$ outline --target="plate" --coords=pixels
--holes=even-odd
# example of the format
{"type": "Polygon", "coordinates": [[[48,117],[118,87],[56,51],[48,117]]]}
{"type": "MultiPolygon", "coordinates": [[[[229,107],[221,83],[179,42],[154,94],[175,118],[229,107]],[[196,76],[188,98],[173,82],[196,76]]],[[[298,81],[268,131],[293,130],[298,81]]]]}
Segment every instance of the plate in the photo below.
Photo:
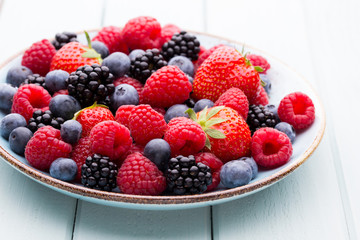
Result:
{"type": "MultiPolygon", "coordinates": [[[[270,62],[271,68],[267,74],[272,82],[272,89],[270,95],[270,103],[278,104],[283,97],[287,94],[296,91],[300,91],[306,93],[312,100],[315,106],[316,115],[314,123],[309,128],[302,132],[298,133],[293,145],[293,153],[289,162],[279,168],[268,170],[260,170],[258,176],[247,185],[231,189],[223,189],[213,192],[196,195],[184,196],[149,196],[131,195],[115,192],[107,192],[90,189],[83,186],[65,182],[52,178],[48,173],[40,171],[30,166],[26,159],[14,153],[10,148],[8,143],[4,138],[0,137],[0,156],[8,163],[23,174],[40,183],[52,189],[62,193],[79,199],[99,204],[125,208],[155,210],[167,210],[193,208],[219,204],[234,200],[262,190],[283,179],[304,163],[314,151],[320,142],[323,136],[325,128],[325,114],[324,109],[318,96],[312,87],[306,80],[285,64],[273,57],[255,48],[245,45],[245,51],[262,55],[270,62]]],[[[193,32],[205,48],[209,48],[220,43],[232,46],[241,50],[244,44],[208,34],[193,32]]],[[[21,61],[21,53],[2,64],[0,68],[0,82],[5,82],[7,70],[14,65],[20,65],[21,61]]],[[[80,42],[86,42],[82,33],[79,37],[80,42]]],[[[4,117],[4,113],[0,113],[0,118],[4,117]]],[[[93,31],[92,35],[97,32],[93,31]]]]}

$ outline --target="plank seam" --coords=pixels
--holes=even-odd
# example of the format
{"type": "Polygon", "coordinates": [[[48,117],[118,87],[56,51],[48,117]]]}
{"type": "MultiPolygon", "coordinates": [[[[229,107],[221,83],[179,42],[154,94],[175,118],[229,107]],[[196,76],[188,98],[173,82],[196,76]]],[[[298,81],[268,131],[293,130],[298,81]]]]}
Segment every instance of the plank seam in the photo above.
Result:
{"type": "Polygon", "coordinates": [[[74,218],[73,222],[72,233],[71,240],[75,239],[74,238],[75,226],[76,224],[77,212],[79,199],[76,199],[76,204],[74,212],[74,218]]]}

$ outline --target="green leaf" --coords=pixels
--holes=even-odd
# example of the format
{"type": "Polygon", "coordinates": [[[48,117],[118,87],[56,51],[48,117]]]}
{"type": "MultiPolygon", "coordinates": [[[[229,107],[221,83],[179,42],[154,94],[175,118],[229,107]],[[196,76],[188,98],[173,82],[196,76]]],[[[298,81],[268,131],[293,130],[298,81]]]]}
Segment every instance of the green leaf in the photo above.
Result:
{"type": "Polygon", "coordinates": [[[185,113],[187,113],[189,116],[191,120],[196,121],[197,121],[196,114],[192,108],[190,108],[186,110],[185,113]]]}
{"type": "Polygon", "coordinates": [[[84,31],[88,45],[89,48],[92,49],[91,40],[89,35],[87,31],[84,31]]]}
{"type": "Polygon", "coordinates": [[[209,120],[205,123],[205,126],[206,128],[220,123],[227,121],[226,119],[218,118],[214,118],[209,120]]]}
{"type": "Polygon", "coordinates": [[[259,66],[254,66],[254,68],[257,72],[261,72],[260,73],[264,71],[264,69],[259,66]]]}
{"type": "Polygon", "coordinates": [[[86,53],[85,51],[81,56],[85,58],[94,58],[101,59],[101,55],[98,53],[93,49],[88,49],[87,51],[86,49],[86,53]]]}
{"type": "Polygon", "coordinates": [[[215,115],[221,110],[225,107],[223,106],[217,106],[219,107],[215,107],[211,108],[209,112],[206,117],[206,121],[208,120],[215,115]]]}
{"type": "Polygon", "coordinates": [[[199,122],[201,126],[203,122],[204,124],[206,120],[206,118],[208,107],[206,106],[199,114],[198,122],[199,122]]]}
{"type": "Polygon", "coordinates": [[[267,84],[261,79],[260,78],[260,82],[263,87],[265,87],[267,84]]]}
{"type": "Polygon", "coordinates": [[[213,138],[218,139],[223,139],[227,137],[220,131],[215,129],[209,128],[204,130],[206,134],[213,138]]]}
{"type": "Polygon", "coordinates": [[[206,140],[205,145],[210,151],[211,149],[211,144],[209,139],[206,135],[206,140]]]}

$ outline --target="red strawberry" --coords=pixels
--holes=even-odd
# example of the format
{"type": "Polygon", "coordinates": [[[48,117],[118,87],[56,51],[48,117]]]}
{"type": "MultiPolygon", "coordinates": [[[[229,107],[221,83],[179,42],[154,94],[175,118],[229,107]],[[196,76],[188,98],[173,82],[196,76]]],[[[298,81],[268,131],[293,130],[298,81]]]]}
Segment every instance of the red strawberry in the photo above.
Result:
{"type": "Polygon", "coordinates": [[[182,30],[179,27],[173,24],[168,24],[164,26],[163,26],[161,30],[161,34],[160,45],[162,46],[164,43],[169,41],[175,33],[178,33],[182,30]]]}
{"type": "Polygon", "coordinates": [[[84,164],[87,157],[93,155],[94,152],[91,149],[91,141],[90,137],[84,137],[86,138],[81,138],[78,142],[73,148],[73,150],[71,154],[71,159],[73,159],[76,163],[79,171],[78,172],[76,178],[77,182],[81,180],[81,168],[83,164],[84,164]]]}
{"type": "Polygon", "coordinates": [[[123,36],[122,29],[118,27],[114,26],[109,26],[102,28],[92,40],[93,41],[99,41],[104,43],[108,48],[110,53],[117,52],[123,52],[127,54],[129,53],[127,46],[123,40],[123,36]]]}
{"type": "Polygon", "coordinates": [[[225,46],[222,44],[218,44],[220,45],[216,45],[206,50],[202,53],[200,51],[199,56],[199,57],[195,65],[194,64],[195,69],[195,73],[196,71],[199,67],[213,52],[220,47],[225,46]]]}
{"type": "Polygon", "coordinates": [[[229,107],[235,110],[246,120],[247,118],[248,113],[249,109],[249,103],[247,98],[245,94],[240,89],[236,88],[230,88],[224,93],[223,93],[215,103],[214,106],[224,106],[229,107]]]}

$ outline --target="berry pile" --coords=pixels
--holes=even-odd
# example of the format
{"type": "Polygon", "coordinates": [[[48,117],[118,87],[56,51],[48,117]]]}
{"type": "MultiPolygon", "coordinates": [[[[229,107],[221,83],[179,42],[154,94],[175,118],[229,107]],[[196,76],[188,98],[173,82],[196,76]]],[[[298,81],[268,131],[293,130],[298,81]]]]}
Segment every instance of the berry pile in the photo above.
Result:
{"type": "Polygon", "coordinates": [[[86,187],[102,191],[119,191],[126,194],[149,195],[174,195],[197,194],[216,190],[221,182],[223,187],[232,188],[245,185],[257,177],[258,172],[279,167],[291,160],[296,135],[310,127],[315,119],[315,107],[310,97],[300,91],[287,94],[278,104],[268,104],[271,91],[271,66],[263,56],[241,53],[235,49],[221,44],[205,49],[196,37],[171,24],[162,27],[156,19],[151,17],[138,17],[128,21],[123,28],[112,26],[102,28],[92,40],[86,32],[87,45],[78,42],[76,34],[65,32],[57,34],[54,41],[43,40],[33,44],[24,54],[20,65],[9,69],[5,83],[0,84],[0,110],[9,114],[0,120],[0,136],[9,140],[10,148],[16,153],[24,156],[33,167],[43,171],[48,171],[52,177],[69,182],[80,183],[86,187]]]}

